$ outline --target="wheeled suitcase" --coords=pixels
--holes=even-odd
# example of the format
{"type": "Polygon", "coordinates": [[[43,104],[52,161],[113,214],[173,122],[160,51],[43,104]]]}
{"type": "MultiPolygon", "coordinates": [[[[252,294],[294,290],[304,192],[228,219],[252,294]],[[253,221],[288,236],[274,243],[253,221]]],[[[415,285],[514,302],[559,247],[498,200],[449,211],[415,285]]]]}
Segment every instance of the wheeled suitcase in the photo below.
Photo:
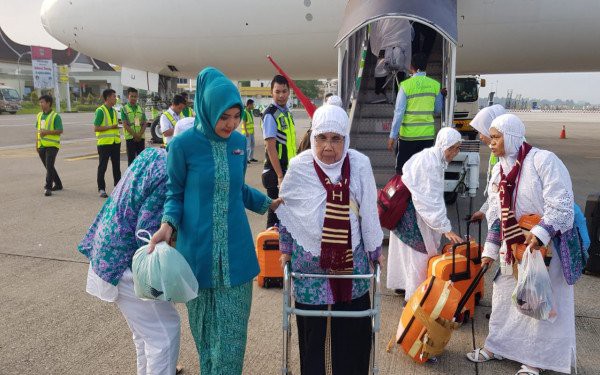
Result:
{"type": "Polygon", "coordinates": [[[259,286],[267,288],[273,286],[277,286],[281,287],[283,284],[283,272],[280,261],[279,240],[279,233],[277,227],[272,227],[258,234],[256,241],[256,252],[260,269],[260,270],[257,280],[259,286]]]}
{"type": "Polygon", "coordinates": [[[479,271],[461,297],[461,292],[453,286],[452,281],[445,281],[434,276],[430,277],[420,285],[408,302],[402,313],[395,339],[388,344],[387,351],[390,352],[395,341],[405,353],[418,363],[425,363],[429,358],[442,354],[450,340],[453,330],[460,326],[460,317],[464,312],[465,305],[472,296],[478,284],[489,267],[486,265],[479,271]]]}
{"type": "MultiPolygon", "coordinates": [[[[483,250],[481,221],[478,221],[478,242],[474,240],[470,239],[470,229],[471,222],[467,220],[467,238],[469,238],[469,248],[467,247],[467,243],[463,243],[456,246],[450,243],[445,245],[442,250],[442,254],[450,253],[453,251],[465,257],[469,256],[472,261],[471,267],[471,274],[477,274],[481,269],[481,259],[483,250]],[[467,250],[469,250],[469,254],[467,254],[467,250]]],[[[476,287],[473,300],[476,306],[484,295],[484,281],[482,280],[476,287]]],[[[472,316],[473,310],[468,313],[472,316]]]]}

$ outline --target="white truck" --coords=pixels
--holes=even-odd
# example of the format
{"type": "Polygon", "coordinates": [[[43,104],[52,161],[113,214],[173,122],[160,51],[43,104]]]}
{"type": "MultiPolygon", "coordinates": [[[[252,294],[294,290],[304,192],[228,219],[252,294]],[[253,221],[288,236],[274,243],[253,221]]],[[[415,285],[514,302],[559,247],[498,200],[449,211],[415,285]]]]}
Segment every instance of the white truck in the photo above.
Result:
{"type": "Polygon", "coordinates": [[[18,91],[12,87],[8,86],[3,83],[0,83],[0,112],[8,112],[14,114],[21,109],[21,99],[18,91]]]}
{"type": "Polygon", "coordinates": [[[456,79],[456,102],[454,112],[454,119],[453,121],[456,129],[462,134],[468,136],[469,139],[476,139],[477,133],[469,124],[479,110],[479,88],[486,85],[485,79],[481,79],[476,76],[458,76],[456,79]]]}

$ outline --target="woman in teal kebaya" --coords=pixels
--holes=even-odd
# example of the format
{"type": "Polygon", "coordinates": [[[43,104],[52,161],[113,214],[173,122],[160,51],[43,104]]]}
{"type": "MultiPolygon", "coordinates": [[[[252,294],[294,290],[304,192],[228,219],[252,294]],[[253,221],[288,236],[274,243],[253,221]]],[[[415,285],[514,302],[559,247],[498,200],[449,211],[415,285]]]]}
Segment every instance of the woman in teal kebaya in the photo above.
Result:
{"type": "Polygon", "coordinates": [[[235,130],[240,122],[243,105],[237,87],[217,69],[208,67],[198,74],[195,100],[196,118],[194,127],[173,139],[169,146],[167,169],[168,176],[167,195],[161,227],[152,238],[152,244],[170,240],[177,230],[177,249],[187,260],[195,274],[200,286],[199,297],[187,303],[190,326],[200,357],[201,373],[205,375],[218,374],[241,374],[242,370],[252,295],[252,279],[260,272],[245,208],[264,215],[268,208],[276,209],[282,200],[272,200],[257,190],[245,184],[246,160],[246,138],[235,130]]]}

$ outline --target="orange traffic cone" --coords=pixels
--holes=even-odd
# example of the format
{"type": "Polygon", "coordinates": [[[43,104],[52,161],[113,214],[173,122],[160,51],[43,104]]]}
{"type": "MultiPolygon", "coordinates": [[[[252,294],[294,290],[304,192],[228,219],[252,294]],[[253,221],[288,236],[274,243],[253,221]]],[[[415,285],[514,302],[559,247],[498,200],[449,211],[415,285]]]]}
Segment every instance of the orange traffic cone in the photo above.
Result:
{"type": "Polygon", "coordinates": [[[560,135],[560,139],[566,139],[566,130],[564,125],[563,125],[560,135]]]}

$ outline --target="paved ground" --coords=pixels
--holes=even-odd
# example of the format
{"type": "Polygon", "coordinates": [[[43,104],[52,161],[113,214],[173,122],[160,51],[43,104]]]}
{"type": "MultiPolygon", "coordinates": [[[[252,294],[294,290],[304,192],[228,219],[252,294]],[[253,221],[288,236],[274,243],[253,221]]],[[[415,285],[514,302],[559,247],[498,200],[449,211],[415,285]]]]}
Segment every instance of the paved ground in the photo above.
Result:
{"type": "MultiPolygon", "coordinates": [[[[69,114],[64,116],[65,141],[56,165],[66,189],[49,198],[42,196],[43,168],[33,148],[33,115],[0,115],[0,229],[0,374],[135,374],[135,353],[127,326],[115,305],[98,301],[85,293],[86,259],[76,252],[76,246],[103,202],[97,195],[95,185],[96,158],[91,124],[91,114],[69,114]]],[[[521,115],[528,125],[528,140],[535,145],[555,151],[564,161],[572,175],[577,202],[583,206],[587,194],[600,188],[600,115],[551,115],[535,113],[521,115]],[[567,125],[567,140],[558,140],[561,126],[567,125]]],[[[386,291],[383,300],[383,326],[379,337],[377,358],[382,374],[513,374],[519,366],[509,361],[497,362],[477,366],[464,359],[464,353],[483,343],[487,330],[486,314],[490,312],[489,292],[485,297],[472,322],[455,333],[447,351],[436,365],[417,366],[401,353],[386,353],[382,349],[395,332],[400,312],[400,299],[386,291]]],[[[278,289],[263,290],[255,287],[244,374],[278,374],[281,357],[281,295],[278,289]]],[[[579,374],[599,374],[600,303],[599,278],[585,275],[576,286],[576,311],[579,374]]],[[[180,359],[188,374],[198,373],[197,355],[188,329],[185,307],[179,306],[182,317],[182,347],[180,359]]],[[[248,170],[248,183],[259,188],[261,165],[254,164],[248,170]]],[[[250,213],[249,217],[255,235],[263,228],[266,218],[250,213]]],[[[306,117],[298,113],[300,135],[308,125],[306,117]]],[[[297,374],[297,349],[294,345],[293,366],[297,374]]],[[[467,200],[459,200],[461,212],[466,209],[467,200]]],[[[126,157],[122,154],[122,169],[126,167],[126,157]]],[[[452,206],[448,211],[455,217],[455,210],[452,206]]],[[[258,151],[258,159],[263,159],[262,152],[258,151]]],[[[110,187],[110,171],[106,177],[110,187]]],[[[486,287],[491,291],[489,278],[486,287]]],[[[263,147],[259,140],[257,150],[263,147]]]]}

